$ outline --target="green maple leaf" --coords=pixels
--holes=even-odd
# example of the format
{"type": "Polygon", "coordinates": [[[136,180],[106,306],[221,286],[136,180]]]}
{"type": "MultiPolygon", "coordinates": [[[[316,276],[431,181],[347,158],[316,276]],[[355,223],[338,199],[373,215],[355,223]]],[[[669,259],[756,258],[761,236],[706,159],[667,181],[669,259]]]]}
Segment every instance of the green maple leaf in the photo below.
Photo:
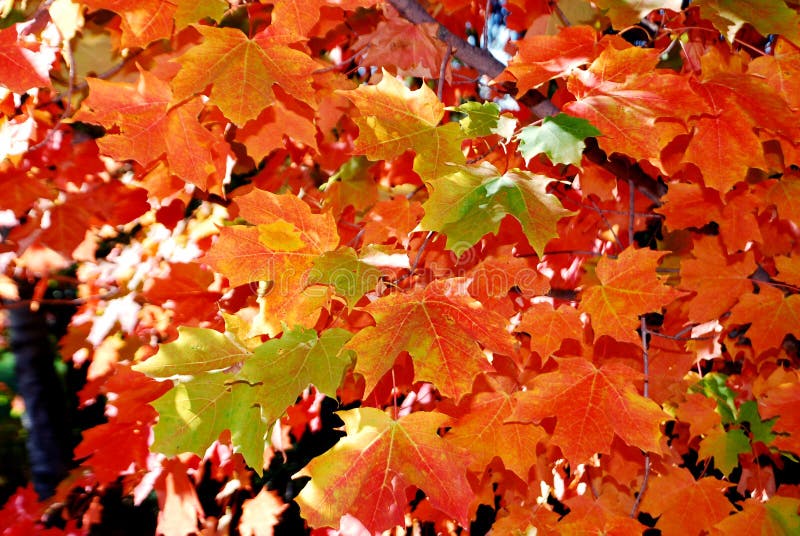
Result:
{"type": "Polygon", "coordinates": [[[735,428],[728,431],[720,430],[712,432],[702,440],[698,454],[699,458],[703,459],[713,457],[715,462],[715,466],[722,471],[725,475],[729,475],[739,464],[739,454],[743,454],[751,452],[751,446],[750,441],[744,431],[738,428],[735,428]]]}
{"type": "Polygon", "coordinates": [[[783,1],[767,0],[699,0],[694,5],[699,6],[702,15],[710,21],[727,36],[729,42],[733,42],[735,36],[745,23],[751,23],[762,35],[779,34],[796,44],[800,43],[800,16],[783,1]]]}
{"type": "Polygon", "coordinates": [[[315,284],[319,283],[332,285],[335,289],[337,294],[345,298],[349,311],[353,308],[358,300],[368,292],[374,290],[381,276],[381,272],[375,267],[361,261],[353,248],[344,247],[337,250],[325,253],[314,261],[314,266],[309,274],[309,284],[315,284]]]}
{"type": "Polygon", "coordinates": [[[754,441],[760,441],[767,445],[773,442],[776,435],[772,433],[772,429],[777,419],[774,418],[763,421],[758,410],[758,405],[756,401],[750,400],[743,403],[740,407],[737,421],[740,423],[747,422],[751,434],[754,441]]]}
{"type": "Polygon", "coordinates": [[[189,382],[179,383],[152,404],[159,414],[159,419],[154,428],[155,438],[150,450],[168,455],[174,455],[184,452],[192,452],[201,456],[223,431],[230,430],[233,449],[242,454],[247,464],[261,474],[263,465],[263,456],[266,444],[265,439],[268,429],[267,424],[263,422],[257,402],[257,391],[247,384],[236,380],[237,375],[222,373],[206,373],[195,375],[189,382]]]}
{"type": "Polygon", "coordinates": [[[584,138],[598,136],[602,133],[584,119],[574,117],[561,113],[552,117],[545,117],[541,125],[531,125],[522,129],[516,138],[519,142],[519,150],[527,164],[533,157],[539,154],[545,154],[552,163],[572,164],[577,166],[581,164],[582,153],[585,148],[584,138]]]}
{"type": "Polygon", "coordinates": [[[463,132],[466,137],[476,137],[487,136],[493,133],[493,129],[497,128],[499,117],[500,109],[499,105],[493,102],[488,102],[482,103],[471,101],[451,109],[464,114],[467,116],[459,120],[459,123],[463,132]]]}
{"type": "Polygon", "coordinates": [[[541,256],[548,241],[557,236],[556,225],[560,218],[574,214],[564,208],[558,198],[546,191],[548,184],[554,179],[514,169],[501,175],[491,164],[485,163],[479,167],[460,167],[458,171],[428,183],[432,190],[428,200],[423,206],[426,214],[420,223],[420,229],[441,232],[447,236],[447,248],[459,255],[487,234],[497,232],[501,221],[507,215],[511,215],[519,221],[528,240],[537,253],[541,256]]]}
{"type": "Polygon", "coordinates": [[[188,334],[185,328],[177,341],[163,345],[158,354],[135,368],[156,377],[193,374],[187,380],[179,383],[152,404],[159,414],[159,420],[155,427],[153,450],[169,455],[192,451],[200,456],[224,430],[230,430],[234,450],[242,453],[247,463],[261,474],[263,463],[263,453],[273,424],[311,383],[327,396],[334,396],[346,370],[352,362],[352,352],[341,350],[352,334],[342,329],[328,329],[319,338],[314,330],[297,327],[286,331],[280,339],[272,339],[258,346],[251,354],[245,350],[236,355],[236,363],[243,363],[239,368],[229,366],[222,371],[220,365],[230,362],[219,357],[227,348],[217,332],[195,328],[188,334]],[[201,346],[196,341],[214,341],[220,344],[201,346]],[[209,360],[205,355],[209,349],[214,358],[209,360]],[[156,363],[146,366],[153,359],[156,363]]]}
{"type": "Polygon", "coordinates": [[[245,346],[229,333],[225,334],[210,329],[181,326],[177,328],[179,335],[176,341],[161,345],[158,352],[145,361],[132,367],[135,370],[157,378],[167,378],[177,375],[188,375],[228,368],[244,360],[250,353],[245,346]]]}

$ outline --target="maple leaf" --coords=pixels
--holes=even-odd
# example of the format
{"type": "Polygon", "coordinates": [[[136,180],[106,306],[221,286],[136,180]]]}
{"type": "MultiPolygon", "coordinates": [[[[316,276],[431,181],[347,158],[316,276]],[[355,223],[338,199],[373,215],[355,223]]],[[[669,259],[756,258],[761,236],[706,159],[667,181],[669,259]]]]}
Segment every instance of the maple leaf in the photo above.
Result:
{"type": "Polygon", "coordinates": [[[516,331],[528,333],[531,337],[530,348],[539,355],[543,363],[547,362],[554,353],[560,349],[565,339],[571,339],[579,342],[583,340],[584,327],[577,310],[573,307],[563,306],[556,309],[549,303],[536,303],[524,312],[516,331]]]}
{"type": "Polygon", "coordinates": [[[760,77],[783,97],[793,110],[800,108],[800,81],[796,75],[800,67],[800,50],[786,42],[784,38],[779,38],[773,49],[773,54],[757,57],[748,66],[748,73],[760,77]]]}
{"type": "Polygon", "coordinates": [[[242,514],[239,529],[240,534],[247,536],[273,536],[274,532],[273,530],[280,520],[281,515],[288,505],[282,501],[276,492],[268,490],[266,486],[253,498],[245,501],[242,507],[242,514]]]}
{"type": "Polygon", "coordinates": [[[339,351],[351,334],[343,330],[328,329],[318,338],[315,331],[299,328],[285,331],[281,338],[268,341],[255,348],[252,353],[242,351],[234,356],[227,353],[234,350],[210,330],[200,333],[196,330],[185,331],[192,334],[165,345],[154,358],[156,362],[148,368],[149,359],[135,368],[156,375],[192,374],[187,381],[179,383],[152,404],[159,413],[159,420],[155,428],[154,450],[170,455],[188,451],[201,455],[223,431],[230,430],[232,446],[242,453],[247,463],[260,474],[262,470],[265,441],[273,424],[309,385],[313,384],[323,393],[334,396],[346,369],[351,363],[350,355],[339,351]],[[223,370],[218,370],[233,359],[237,360],[223,370]],[[202,358],[206,350],[211,353],[210,358],[202,358]]]}
{"type": "Polygon", "coordinates": [[[604,257],[599,260],[595,272],[601,284],[588,286],[582,293],[579,311],[589,313],[596,340],[603,335],[608,335],[620,342],[629,342],[641,346],[641,337],[635,332],[639,325],[639,317],[649,312],[656,312],[683,293],[664,284],[656,273],[657,263],[667,252],[629,248],[619,254],[618,259],[614,260],[604,257]]]}
{"type": "Polygon", "coordinates": [[[447,247],[459,255],[472,246],[486,234],[497,233],[504,215],[511,215],[519,221],[530,244],[541,258],[548,240],[557,236],[556,225],[560,219],[574,213],[563,208],[559,199],[546,191],[552,179],[520,170],[510,171],[501,175],[491,164],[485,162],[479,167],[462,167],[457,171],[429,183],[432,190],[428,200],[422,205],[426,212],[420,224],[419,229],[436,231],[447,235],[447,247]]]}
{"type": "Polygon", "coordinates": [[[518,404],[508,422],[537,422],[546,417],[556,416],[556,425],[552,438],[553,444],[558,445],[568,460],[577,463],[584,461],[596,453],[610,453],[611,443],[615,435],[630,445],[651,452],[660,452],[660,423],[669,418],[655,402],[640,395],[632,383],[640,378],[641,374],[624,365],[611,363],[598,367],[583,358],[556,358],[558,371],[535,376],[527,391],[514,394],[518,404]]]}
{"type": "Polygon", "coordinates": [[[203,372],[225,369],[241,363],[252,353],[231,334],[225,334],[205,328],[198,328],[178,326],[178,340],[160,346],[158,352],[145,361],[134,366],[133,370],[158,378],[167,378],[179,375],[191,375],[203,372]]]}
{"type": "Polygon", "coordinates": [[[144,0],[133,3],[123,0],[85,0],[84,4],[91,10],[107,10],[117,13],[121,19],[121,28],[122,32],[120,46],[124,48],[145,47],[155,40],[169,37],[173,29],[173,19],[177,7],[176,2],[168,0],[144,0]]]}
{"type": "Polygon", "coordinates": [[[569,26],[561,29],[557,35],[538,35],[528,34],[522,39],[517,41],[518,51],[506,69],[516,78],[518,91],[522,94],[549,80],[565,75],[577,68],[594,60],[601,50],[597,42],[597,31],[589,26],[569,26]]]}
{"type": "Polygon", "coordinates": [[[710,117],[704,115],[695,122],[693,135],[682,160],[696,165],[702,171],[704,184],[723,193],[727,192],[737,183],[744,180],[750,168],[767,168],[761,142],[754,132],[752,124],[745,114],[735,108],[727,108],[718,114],[710,117]]]}
{"type": "Polygon", "coordinates": [[[199,98],[191,99],[177,106],[171,106],[172,94],[167,84],[151,73],[140,68],[140,79],[137,86],[91,78],[87,80],[91,93],[81,106],[75,120],[99,124],[108,129],[118,128],[97,141],[102,152],[120,161],[133,160],[145,167],[164,156],[172,174],[205,190],[221,194],[221,182],[225,174],[225,159],[228,153],[227,144],[201,125],[197,118],[204,105],[199,98]]]}
{"type": "Polygon", "coordinates": [[[767,193],[767,201],[776,206],[779,218],[795,222],[800,222],[800,205],[798,201],[800,194],[800,176],[790,170],[780,180],[776,180],[767,193]]]}
{"type": "Polygon", "coordinates": [[[301,324],[309,327],[314,324],[319,309],[327,299],[327,293],[306,289],[309,273],[319,256],[334,249],[339,241],[335,223],[330,213],[313,215],[309,206],[292,194],[278,195],[261,190],[253,190],[235,199],[242,217],[254,226],[235,225],[222,228],[218,239],[201,260],[226,277],[233,287],[256,281],[271,282],[271,288],[260,298],[261,316],[257,329],[272,336],[280,332],[282,322],[290,325],[301,324]]]}
{"type": "Polygon", "coordinates": [[[445,437],[446,442],[463,451],[473,460],[469,468],[481,473],[496,455],[503,461],[504,466],[522,479],[527,481],[529,469],[536,463],[536,445],[548,436],[541,427],[532,424],[510,423],[505,422],[513,410],[512,397],[499,388],[491,392],[481,392],[466,398],[459,409],[460,415],[452,421],[450,430],[445,437]]]}
{"type": "Polygon", "coordinates": [[[738,255],[725,256],[717,238],[711,237],[704,237],[694,242],[693,253],[694,259],[689,259],[682,262],[680,288],[696,292],[696,296],[689,301],[688,310],[689,319],[695,322],[702,323],[718,318],[735,304],[739,297],[752,291],[752,281],[748,278],[757,270],[752,250],[738,255]]]}
{"type": "Polygon", "coordinates": [[[452,110],[466,115],[458,121],[465,136],[470,137],[488,136],[493,133],[497,127],[500,116],[500,107],[497,103],[491,102],[482,102],[471,101],[462,104],[452,109],[452,110]]]}
{"type": "Polygon", "coordinates": [[[352,310],[358,300],[370,290],[374,290],[382,274],[377,268],[360,260],[356,252],[352,248],[346,247],[331,252],[327,252],[314,261],[314,267],[308,277],[309,284],[319,283],[332,285],[340,296],[345,298],[348,308],[352,310]]]}
{"type": "Polygon", "coordinates": [[[414,24],[399,15],[393,8],[388,8],[386,15],[386,20],[380,21],[373,32],[361,35],[353,45],[353,50],[356,51],[359,64],[363,66],[396,67],[398,77],[418,77],[428,79],[439,78],[439,72],[444,61],[447,45],[437,37],[438,24],[432,23],[414,24]]]}
{"type": "Polygon", "coordinates": [[[701,459],[714,458],[715,467],[720,470],[726,475],[730,475],[734,468],[739,467],[739,455],[751,452],[751,445],[750,440],[741,428],[734,428],[727,431],[720,429],[713,430],[707,434],[705,438],[701,441],[698,456],[701,459]]]}
{"type": "Polygon", "coordinates": [[[279,2],[275,2],[272,14],[273,25],[278,26],[284,31],[288,32],[290,36],[299,40],[307,39],[309,33],[320,20],[320,10],[326,6],[337,7],[344,10],[353,11],[360,7],[368,8],[375,4],[375,0],[282,0],[279,2]]]}
{"type": "Polygon", "coordinates": [[[394,238],[403,246],[407,248],[412,230],[416,227],[424,212],[419,202],[411,202],[404,196],[396,196],[390,201],[378,201],[364,217],[364,225],[363,244],[380,244],[385,243],[394,238]]]}
{"type": "Polygon", "coordinates": [[[413,167],[424,178],[435,178],[446,172],[450,165],[464,162],[461,146],[462,133],[458,124],[452,123],[437,127],[444,114],[444,106],[429,87],[423,84],[419,89],[412,91],[385,70],[381,81],[373,86],[360,86],[354,90],[339,91],[356,106],[359,115],[353,119],[359,127],[359,135],[356,141],[356,151],[367,156],[371,160],[387,160],[399,156],[410,149],[417,153],[413,167]]]}
{"type": "Polygon", "coordinates": [[[543,118],[542,125],[530,125],[522,129],[516,137],[519,142],[519,150],[527,164],[533,157],[539,154],[545,154],[553,164],[559,163],[580,166],[583,151],[585,147],[584,138],[598,136],[602,134],[586,120],[572,117],[561,113],[555,116],[543,118]]]}
{"type": "Polygon", "coordinates": [[[241,126],[259,116],[262,110],[276,102],[272,86],[277,83],[288,95],[313,105],[315,96],[311,83],[311,73],[319,67],[309,56],[302,52],[288,47],[285,41],[262,30],[252,40],[237,29],[194,25],[193,27],[205,38],[201,45],[192,48],[177,59],[181,67],[171,84],[176,99],[180,100],[201,92],[208,86],[212,86],[209,96],[210,102],[219,107],[223,114],[235,124],[241,126]]]}
{"type": "Polygon", "coordinates": [[[664,205],[654,210],[666,217],[667,225],[674,229],[694,227],[700,228],[712,221],[718,221],[721,217],[721,203],[719,193],[696,183],[671,183],[666,195],[662,198],[664,205]]]}
{"type": "Polygon", "coordinates": [[[765,502],[759,499],[748,498],[743,501],[741,510],[715,524],[711,530],[711,535],[720,536],[735,534],[745,536],[778,536],[800,532],[800,517],[797,512],[800,505],[800,500],[794,497],[774,496],[765,502]]]}
{"type": "Polygon", "coordinates": [[[50,68],[55,60],[55,48],[42,45],[28,44],[19,40],[19,25],[12,25],[0,30],[0,68],[4,74],[0,80],[0,84],[15,93],[21,94],[38,87],[52,87],[49,75],[50,68]]]}
{"type": "Polygon", "coordinates": [[[780,345],[786,335],[790,333],[796,333],[800,316],[800,295],[784,296],[783,292],[773,287],[766,285],[762,285],[758,294],[746,294],[740,297],[739,301],[733,308],[727,323],[733,325],[751,324],[746,334],[756,354],[760,355],[780,345]]]}
{"type": "Polygon", "coordinates": [[[641,505],[642,510],[658,518],[656,527],[666,534],[686,533],[686,527],[691,527],[694,534],[699,534],[729,515],[734,508],[722,492],[731,485],[712,477],[695,480],[687,469],[679,468],[672,468],[665,474],[660,475],[652,481],[641,505]]]}
{"type": "Polygon", "coordinates": [[[347,512],[359,519],[370,532],[378,533],[397,525],[402,525],[407,503],[406,487],[413,485],[424,491],[433,506],[455,519],[464,527],[470,522],[468,512],[473,496],[462,459],[449,449],[436,431],[448,421],[447,415],[430,412],[412,413],[396,421],[376,408],[361,408],[337,413],[345,423],[346,435],[333,448],[311,462],[307,468],[312,478],[297,497],[303,516],[314,527],[337,527],[342,513],[347,512]]]}
{"type": "Polygon", "coordinates": [[[686,79],[670,71],[661,71],[654,69],[660,58],[657,51],[634,47],[620,50],[610,46],[584,71],[573,71],[567,82],[569,91],[576,97],[576,101],[566,104],[563,110],[573,116],[586,119],[603,134],[597,141],[605,152],[625,154],[636,160],[645,160],[658,167],[662,166],[658,155],[663,147],[677,135],[686,131],[681,127],[662,124],[657,129],[656,121],[661,118],[676,119],[681,122],[704,109],[702,102],[689,86],[686,79]]]}
{"type": "Polygon", "coordinates": [[[794,43],[800,46],[800,17],[795,10],[789,7],[781,0],[776,1],[766,0],[699,0],[696,4],[700,9],[703,17],[708,19],[727,36],[729,42],[733,42],[737,33],[745,23],[751,23],[762,35],[775,34],[780,34],[794,43]]]}
{"type": "MultiPolygon", "coordinates": [[[[275,99],[274,103],[265,109],[254,119],[248,122],[236,131],[236,140],[245,146],[249,155],[256,161],[260,161],[267,156],[274,150],[285,147],[284,138],[287,137],[297,142],[302,143],[318,151],[316,139],[317,128],[314,123],[313,113],[309,108],[290,98],[279,98],[275,99]]],[[[280,93],[278,89],[273,89],[276,95],[280,93]]]]}
{"type": "Polygon", "coordinates": [[[360,330],[346,346],[357,353],[356,372],[364,376],[366,383],[366,393],[370,393],[382,376],[391,369],[398,354],[407,350],[414,362],[416,380],[432,382],[444,395],[459,399],[470,391],[475,377],[481,372],[492,370],[491,365],[477,343],[481,343],[486,349],[509,355],[515,354],[514,341],[506,329],[507,321],[496,313],[485,309],[467,293],[465,279],[436,280],[423,289],[417,288],[407,293],[396,293],[371,303],[363,309],[375,319],[376,325],[360,330]]]}

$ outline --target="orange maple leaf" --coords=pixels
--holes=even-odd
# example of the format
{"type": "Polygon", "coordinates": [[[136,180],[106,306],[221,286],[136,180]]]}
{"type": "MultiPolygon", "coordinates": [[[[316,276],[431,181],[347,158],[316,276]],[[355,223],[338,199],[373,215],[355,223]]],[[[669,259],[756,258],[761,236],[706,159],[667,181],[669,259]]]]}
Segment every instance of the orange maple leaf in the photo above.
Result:
{"type": "Polygon", "coordinates": [[[229,120],[240,126],[257,117],[267,107],[276,102],[272,86],[277,83],[287,94],[312,105],[315,101],[311,73],[319,67],[312,58],[303,52],[290,48],[284,38],[274,36],[264,30],[251,39],[238,29],[203,26],[193,26],[204,38],[203,43],[194,47],[176,60],[182,65],[171,85],[177,99],[182,99],[202,92],[210,85],[209,101],[218,107],[229,120]]]}
{"type": "Polygon", "coordinates": [[[716,319],[726,312],[735,304],[739,296],[752,292],[752,282],[749,278],[757,268],[752,251],[730,256],[725,255],[717,237],[703,237],[694,241],[693,254],[694,258],[681,262],[681,279],[679,287],[697,293],[688,303],[688,316],[691,321],[701,323],[716,319]]]}
{"type": "Polygon", "coordinates": [[[603,335],[611,336],[620,342],[629,342],[641,346],[641,338],[636,331],[639,326],[639,316],[651,312],[656,312],[676,298],[682,295],[682,292],[668,286],[661,281],[656,273],[657,261],[667,253],[650,250],[628,248],[619,255],[617,261],[602,257],[597,264],[596,274],[600,281],[599,285],[590,286],[583,291],[579,311],[589,313],[596,340],[603,335]]]}
{"type": "Polygon", "coordinates": [[[658,519],[656,526],[664,534],[687,534],[687,528],[691,527],[691,534],[699,534],[727,516],[735,509],[722,492],[732,484],[710,477],[696,480],[686,468],[670,468],[667,473],[659,476],[651,481],[640,508],[658,519]]]}
{"type": "Polygon", "coordinates": [[[308,275],[317,257],[336,248],[339,240],[335,223],[330,213],[313,214],[309,206],[298,197],[290,194],[278,195],[260,190],[254,190],[235,199],[241,216],[253,225],[235,225],[222,228],[218,239],[201,261],[209,264],[228,279],[232,287],[257,281],[272,282],[271,288],[259,299],[261,313],[257,329],[274,336],[282,330],[281,324],[285,323],[291,327],[298,324],[308,327],[313,326],[320,308],[327,301],[328,293],[322,289],[307,289],[308,275]]]}
{"type": "Polygon", "coordinates": [[[627,366],[616,363],[608,363],[599,368],[584,358],[554,358],[558,364],[557,371],[536,376],[526,391],[515,394],[518,404],[508,421],[527,422],[538,422],[545,418],[555,416],[556,424],[551,443],[559,446],[567,459],[575,463],[582,463],[595,453],[610,453],[612,441],[615,434],[630,445],[651,452],[660,452],[660,423],[670,417],[654,402],[638,394],[633,383],[639,381],[642,375],[627,366]]]}
{"type": "Polygon", "coordinates": [[[784,296],[783,292],[768,285],[761,285],[758,294],[749,293],[742,296],[732,310],[727,325],[734,325],[751,324],[746,334],[757,357],[768,351],[776,352],[787,334],[798,334],[800,323],[800,295],[784,296]]]}
{"type": "Polygon", "coordinates": [[[611,45],[591,64],[588,70],[574,70],[568,80],[568,89],[576,96],[576,101],[566,104],[564,111],[587,120],[603,133],[598,139],[599,146],[608,153],[616,152],[627,155],[636,160],[646,160],[658,167],[662,166],[659,157],[661,149],[677,135],[686,131],[677,124],[661,123],[656,127],[656,120],[660,118],[671,118],[683,121],[693,114],[699,113],[703,108],[702,101],[692,92],[686,79],[671,71],[659,71],[654,68],[660,59],[658,51],[632,47],[620,50],[611,45]]]}
{"type": "Polygon", "coordinates": [[[470,468],[481,473],[496,455],[501,459],[505,467],[524,480],[528,480],[528,472],[537,460],[536,445],[547,437],[546,431],[534,424],[505,422],[513,410],[512,396],[498,388],[492,392],[481,392],[466,399],[459,409],[462,413],[450,423],[451,429],[445,437],[446,441],[464,452],[473,459],[470,468]]]}
{"type": "Polygon", "coordinates": [[[225,175],[225,166],[229,148],[223,138],[204,128],[197,118],[204,105],[198,97],[176,106],[171,106],[172,94],[167,83],[140,67],[140,79],[137,85],[112,82],[92,78],[88,79],[90,93],[76,116],[77,120],[98,124],[112,131],[97,141],[102,152],[120,161],[133,160],[144,166],[148,166],[164,156],[171,173],[205,190],[221,194],[221,183],[225,175]]]}
{"type": "Polygon", "coordinates": [[[407,350],[414,362],[416,380],[432,382],[444,395],[459,399],[470,391],[475,378],[480,372],[493,370],[489,361],[477,342],[489,350],[511,355],[515,354],[514,339],[506,329],[507,321],[498,314],[486,309],[469,295],[466,288],[466,279],[436,280],[423,289],[417,288],[408,293],[396,293],[371,303],[364,308],[376,321],[376,325],[362,329],[344,346],[357,352],[356,372],[363,375],[366,381],[366,393],[370,393],[380,379],[393,365],[399,353],[407,350]]]}

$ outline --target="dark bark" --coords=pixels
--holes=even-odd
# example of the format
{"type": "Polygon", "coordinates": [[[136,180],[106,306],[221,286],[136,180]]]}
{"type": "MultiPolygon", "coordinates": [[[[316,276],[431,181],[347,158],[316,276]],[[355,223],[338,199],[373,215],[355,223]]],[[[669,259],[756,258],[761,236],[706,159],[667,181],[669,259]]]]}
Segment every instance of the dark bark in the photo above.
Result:
{"type": "Polygon", "coordinates": [[[24,302],[17,304],[9,304],[8,321],[11,349],[15,357],[15,373],[17,377],[18,392],[24,400],[26,409],[24,422],[28,433],[27,446],[34,488],[42,499],[52,496],[58,483],[66,474],[71,460],[70,429],[67,418],[68,412],[63,386],[54,366],[55,352],[51,341],[46,312],[42,309],[33,310],[24,302]]]}

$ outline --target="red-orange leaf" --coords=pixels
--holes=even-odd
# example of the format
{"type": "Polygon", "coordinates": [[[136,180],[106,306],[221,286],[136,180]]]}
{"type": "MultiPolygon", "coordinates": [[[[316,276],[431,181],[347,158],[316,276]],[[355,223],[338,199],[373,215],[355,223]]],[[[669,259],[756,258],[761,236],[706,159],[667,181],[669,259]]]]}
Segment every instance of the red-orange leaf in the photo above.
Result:
{"type": "Polygon", "coordinates": [[[640,380],[641,374],[621,364],[609,363],[598,368],[584,358],[555,358],[558,364],[557,371],[536,376],[527,390],[516,395],[518,403],[510,421],[537,422],[548,417],[556,416],[556,424],[552,440],[553,444],[559,446],[567,459],[575,463],[582,463],[595,453],[610,453],[612,440],[616,434],[629,445],[651,452],[660,452],[660,423],[670,417],[651,400],[643,397],[635,390],[634,383],[640,380]]]}
{"type": "Polygon", "coordinates": [[[725,255],[717,237],[704,237],[694,242],[693,255],[695,259],[689,259],[681,263],[681,277],[680,288],[696,292],[696,294],[689,303],[688,310],[689,319],[694,322],[701,323],[716,319],[733,306],[741,295],[748,293],[752,290],[752,282],[749,278],[757,268],[752,251],[730,256],[725,255]]]}
{"type": "Polygon", "coordinates": [[[779,348],[786,334],[800,334],[800,295],[793,295],[785,297],[783,292],[771,286],[761,284],[759,294],[746,294],[741,297],[738,304],[732,309],[727,325],[751,324],[746,334],[757,356],[765,352],[779,348]]]}
{"type": "Polygon", "coordinates": [[[470,391],[474,379],[480,372],[492,370],[489,360],[477,344],[481,343],[486,349],[509,355],[514,353],[514,340],[506,329],[507,321],[498,314],[483,308],[479,302],[470,297],[466,289],[466,281],[462,279],[436,280],[423,289],[417,288],[408,293],[396,293],[378,300],[365,307],[365,311],[371,314],[376,322],[376,326],[362,329],[344,346],[357,352],[356,372],[366,377],[366,393],[370,393],[379,380],[393,365],[398,354],[406,350],[414,360],[415,379],[432,382],[444,395],[459,399],[470,391]]]}
{"type": "Polygon", "coordinates": [[[517,80],[517,87],[521,95],[547,81],[568,73],[573,69],[589,63],[596,58],[600,51],[597,42],[597,31],[589,26],[564,27],[556,36],[540,35],[529,35],[517,42],[518,52],[508,66],[508,71],[512,73],[517,80]]]}
{"type": "Polygon", "coordinates": [[[565,339],[571,339],[579,342],[583,341],[583,325],[578,312],[574,307],[565,306],[555,309],[550,303],[538,303],[526,310],[516,331],[526,332],[531,336],[530,348],[539,355],[544,364],[554,353],[560,349],[565,339]]]}
{"type": "Polygon", "coordinates": [[[627,155],[636,160],[646,160],[660,167],[659,155],[661,150],[684,127],[656,122],[658,118],[671,118],[682,120],[702,110],[702,102],[691,90],[686,78],[669,71],[661,71],[654,69],[660,57],[658,51],[633,47],[621,50],[609,46],[585,71],[574,71],[568,81],[568,88],[578,100],[565,105],[564,111],[587,120],[603,134],[598,139],[599,146],[609,153],[616,152],[627,155]]]}
{"type": "Polygon", "coordinates": [[[173,20],[177,7],[176,2],[169,0],[138,0],[134,3],[127,0],[87,0],[83,2],[90,10],[107,10],[120,14],[122,35],[120,44],[122,48],[145,47],[155,40],[169,37],[173,29],[173,20]]]}
{"type": "Polygon", "coordinates": [[[656,527],[664,534],[684,534],[698,535],[728,515],[734,508],[722,492],[731,484],[711,477],[695,480],[687,469],[675,468],[652,480],[640,508],[654,517],[659,517],[656,527]]]}
{"type": "Polygon", "coordinates": [[[319,67],[308,55],[287,46],[284,40],[270,35],[265,31],[250,39],[238,29],[194,26],[204,37],[203,43],[192,48],[177,60],[181,63],[181,69],[171,84],[177,100],[202,92],[208,85],[212,86],[209,96],[211,103],[217,105],[226,117],[239,126],[257,117],[264,109],[275,101],[272,85],[278,83],[289,95],[312,104],[315,100],[310,74],[319,67]]]}
{"type": "Polygon", "coordinates": [[[345,512],[355,516],[372,533],[378,533],[397,525],[402,525],[407,503],[406,487],[413,485],[423,490],[433,506],[456,520],[464,527],[469,523],[468,511],[474,495],[466,478],[465,463],[446,444],[436,431],[448,421],[447,415],[430,412],[416,412],[395,421],[383,412],[373,408],[361,408],[338,413],[345,422],[347,436],[339,441],[332,449],[311,462],[308,467],[312,478],[297,497],[303,516],[315,527],[338,527],[340,518],[345,512]]]}
{"type": "Polygon", "coordinates": [[[49,72],[51,66],[55,58],[55,50],[49,47],[28,45],[18,41],[18,25],[13,25],[0,30],[0,70],[3,74],[0,80],[0,84],[16,93],[24,93],[30,89],[38,87],[51,87],[49,72]]]}
{"type": "Polygon", "coordinates": [[[628,342],[641,345],[641,338],[635,331],[639,326],[639,316],[651,312],[658,312],[682,293],[664,284],[656,273],[658,261],[666,253],[651,250],[626,248],[615,261],[602,257],[597,265],[596,274],[600,281],[599,285],[590,286],[583,291],[579,311],[589,313],[596,340],[606,334],[621,342],[628,342]]]}
{"type": "Polygon", "coordinates": [[[547,437],[545,431],[539,426],[528,423],[508,423],[504,422],[511,414],[513,407],[511,396],[500,390],[492,392],[481,392],[466,400],[463,405],[463,414],[450,424],[451,429],[444,439],[455,447],[466,452],[474,461],[470,464],[470,468],[481,473],[496,455],[500,458],[506,468],[512,471],[522,479],[527,481],[529,469],[536,463],[536,445],[547,437]]]}
{"type": "Polygon", "coordinates": [[[148,71],[142,70],[138,85],[112,82],[89,78],[90,95],[83,103],[76,119],[102,125],[107,129],[118,128],[118,133],[112,132],[97,140],[101,151],[117,160],[132,160],[146,166],[165,155],[171,173],[205,190],[221,193],[221,182],[225,175],[225,159],[227,152],[227,145],[221,137],[217,137],[199,123],[198,116],[204,106],[199,98],[189,100],[181,105],[170,108],[172,94],[167,84],[148,71]]]}

